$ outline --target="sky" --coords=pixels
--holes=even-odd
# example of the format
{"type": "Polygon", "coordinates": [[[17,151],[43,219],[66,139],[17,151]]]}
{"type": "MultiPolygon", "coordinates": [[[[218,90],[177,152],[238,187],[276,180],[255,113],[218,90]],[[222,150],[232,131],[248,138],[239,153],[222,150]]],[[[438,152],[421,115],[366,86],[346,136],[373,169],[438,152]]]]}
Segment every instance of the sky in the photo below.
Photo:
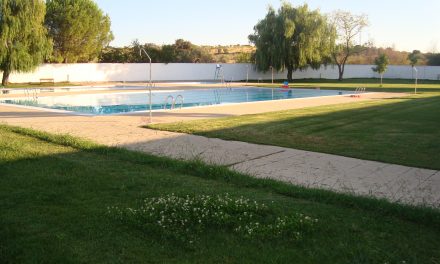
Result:
{"type": "MultiPolygon", "coordinates": [[[[253,33],[253,26],[266,15],[269,4],[277,9],[281,4],[281,0],[223,0],[219,1],[209,0],[95,0],[100,8],[111,17],[112,29],[115,38],[111,46],[123,46],[128,45],[137,38],[141,43],[170,44],[180,38],[188,40],[197,45],[216,45],[249,44],[247,36],[253,33]]],[[[311,9],[319,9],[323,13],[330,13],[336,10],[348,11],[354,14],[366,14],[369,19],[369,25],[363,32],[358,42],[372,41],[375,46],[382,47],[392,47],[397,50],[410,51],[417,49],[426,52],[440,52],[440,0],[309,0],[295,1],[289,0],[294,5],[308,4],[311,9]]]]}

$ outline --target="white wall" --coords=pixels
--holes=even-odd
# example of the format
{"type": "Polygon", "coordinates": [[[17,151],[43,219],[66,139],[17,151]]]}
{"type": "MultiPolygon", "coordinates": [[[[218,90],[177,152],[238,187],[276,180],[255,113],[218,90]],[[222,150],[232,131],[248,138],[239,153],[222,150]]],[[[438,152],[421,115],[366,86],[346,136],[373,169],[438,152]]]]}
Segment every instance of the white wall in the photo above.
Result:
{"type": "MultiPolygon", "coordinates": [[[[149,64],[133,64],[87,63],[85,64],[46,64],[41,66],[34,72],[21,74],[15,73],[10,76],[10,81],[15,83],[30,82],[39,82],[40,78],[52,78],[57,82],[67,81],[76,82],[128,81],[126,82],[145,81],[149,79],[149,64]]],[[[152,64],[152,77],[153,81],[208,81],[214,79],[216,64],[171,63],[167,64],[157,63],[152,64]]],[[[271,72],[262,73],[255,71],[254,66],[250,64],[223,64],[224,74],[226,80],[245,80],[249,69],[249,79],[271,79],[271,72]]],[[[293,74],[294,79],[311,78],[319,78],[334,79],[338,78],[338,72],[337,67],[333,65],[329,65],[318,70],[309,69],[304,71],[298,71],[293,74]]],[[[378,77],[378,75],[371,70],[372,65],[346,65],[344,78],[365,78],[378,77]]],[[[389,66],[384,78],[397,78],[408,79],[413,78],[413,72],[411,66],[389,66]]],[[[440,79],[440,66],[417,66],[419,79],[427,79],[436,80],[440,79]]],[[[285,79],[287,74],[286,72],[274,72],[274,79],[285,79]]]]}

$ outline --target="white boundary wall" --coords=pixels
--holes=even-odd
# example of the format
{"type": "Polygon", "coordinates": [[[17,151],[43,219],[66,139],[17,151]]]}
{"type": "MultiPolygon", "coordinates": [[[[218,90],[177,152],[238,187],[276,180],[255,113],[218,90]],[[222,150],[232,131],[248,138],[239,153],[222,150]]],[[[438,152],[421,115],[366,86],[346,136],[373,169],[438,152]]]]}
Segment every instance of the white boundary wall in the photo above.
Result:
{"type": "MultiPolygon", "coordinates": [[[[72,82],[90,82],[123,81],[130,82],[145,81],[149,79],[149,64],[139,63],[118,64],[104,63],[86,63],[84,64],[44,64],[31,73],[25,73],[21,74],[15,73],[10,75],[10,82],[16,83],[31,82],[39,82],[41,78],[52,78],[57,82],[69,81],[72,82]]],[[[205,64],[183,63],[171,63],[167,64],[157,63],[152,64],[152,81],[208,81],[213,80],[216,67],[216,63],[205,64]]],[[[271,79],[271,72],[262,73],[255,70],[253,65],[249,64],[222,64],[226,81],[230,81],[246,80],[247,71],[249,71],[249,80],[267,79],[271,79]]],[[[313,78],[338,79],[338,71],[336,65],[330,65],[316,70],[309,69],[304,71],[296,71],[293,75],[294,79],[313,78]]],[[[377,73],[374,73],[371,69],[374,65],[346,65],[344,78],[366,78],[379,77],[377,73]]],[[[390,65],[383,78],[394,78],[409,79],[413,78],[413,71],[411,66],[402,66],[390,65]]],[[[440,66],[417,66],[419,79],[440,80],[440,66]]],[[[287,72],[274,72],[274,79],[286,79],[287,72]]]]}

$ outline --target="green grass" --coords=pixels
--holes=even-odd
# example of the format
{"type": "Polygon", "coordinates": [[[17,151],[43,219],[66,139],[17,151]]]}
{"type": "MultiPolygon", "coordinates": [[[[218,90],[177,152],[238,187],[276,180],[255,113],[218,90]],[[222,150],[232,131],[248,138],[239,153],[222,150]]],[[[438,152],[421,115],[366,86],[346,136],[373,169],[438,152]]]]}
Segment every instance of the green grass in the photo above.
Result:
{"type": "MultiPolygon", "coordinates": [[[[367,88],[367,91],[396,92],[414,92],[415,84],[415,80],[401,79],[384,79],[382,88],[380,85],[380,79],[372,78],[367,78],[365,79],[346,79],[342,81],[327,79],[304,79],[294,80],[289,86],[293,88],[309,88],[314,89],[318,87],[322,89],[353,90],[359,87],[363,87],[367,88]]],[[[440,81],[436,80],[418,80],[417,90],[421,92],[440,92],[440,81]]],[[[259,83],[261,87],[281,87],[283,80],[274,80],[275,84],[269,84],[267,80],[263,83],[259,83]]]]}
{"type": "Polygon", "coordinates": [[[334,154],[365,159],[425,168],[440,169],[440,93],[427,93],[419,95],[392,99],[374,100],[346,104],[325,106],[259,114],[215,119],[151,125],[150,128],[196,134],[211,137],[293,148],[334,154]]]}
{"type": "Polygon", "coordinates": [[[76,86],[79,84],[74,84],[69,82],[65,82],[47,83],[41,83],[37,82],[39,83],[11,83],[4,87],[0,85],[1,88],[38,88],[55,87],[72,86],[76,86]]]}
{"type": "Polygon", "coordinates": [[[0,126],[0,263],[70,263],[74,262],[99,263],[145,262],[164,263],[388,263],[440,263],[440,214],[438,210],[391,204],[385,201],[339,194],[320,190],[307,189],[269,180],[262,180],[235,173],[221,167],[208,166],[197,162],[185,162],[156,157],[121,149],[105,147],[66,136],[57,136],[25,129],[4,126],[0,126]],[[276,214],[290,214],[300,212],[319,219],[316,230],[300,241],[244,239],[231,233],[213,230],[203,233],[197,247],[189,249],[162,237],[116,221],[107,215],[107,206],[133,207],[145,198],[163,196],[171,193],[178,195],[212,195],[229,193],[233,197],[243,196],[270,205],[276,214]]]}

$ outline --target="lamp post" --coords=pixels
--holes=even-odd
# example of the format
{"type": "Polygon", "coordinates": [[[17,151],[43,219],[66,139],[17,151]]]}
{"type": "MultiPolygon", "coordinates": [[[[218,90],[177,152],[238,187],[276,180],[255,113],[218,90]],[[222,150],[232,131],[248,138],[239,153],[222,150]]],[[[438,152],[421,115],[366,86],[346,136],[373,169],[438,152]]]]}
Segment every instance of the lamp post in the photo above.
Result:
{"type": "Polygon", "coordinates": [[[274,77],[273,66],[270,66],[271,72],[271,81],[273,85],[274,82],[274,77]]]}
{"type": "Polygon", "coordinates": [[[246,85],[248,85],[249,73],[249,65],[246,65],[247,70],[246,75],[246,85]]]}
{"type": "Polygon", "coordinates": [[[415,94],[417,94],[418,77],[418,71],[416,67],[413,67],[413,68],[415,72],[415,94]]]}
{"type": "Polygon", "coordinates": [[[142,50],[148,58],[149,60],[149,66],[150,64],[149,71],[149,123],[152,123],[152,62],[151,58],[147,52],[142,48],[141,47],[139,52],[141,57],[142,57],[142,50]]]}

